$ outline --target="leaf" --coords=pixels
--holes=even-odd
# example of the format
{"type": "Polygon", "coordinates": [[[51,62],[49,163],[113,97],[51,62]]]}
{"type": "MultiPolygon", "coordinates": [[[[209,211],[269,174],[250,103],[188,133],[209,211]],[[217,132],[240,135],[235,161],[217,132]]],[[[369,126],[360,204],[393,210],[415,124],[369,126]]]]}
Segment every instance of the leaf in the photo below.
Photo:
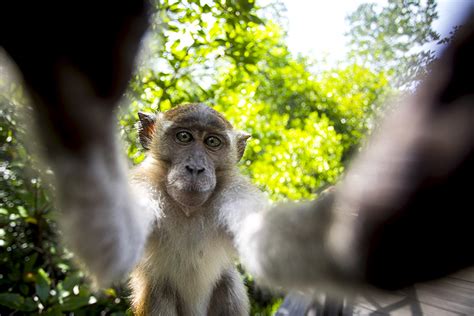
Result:
{"type": "Polygon", "coordinates": [[[24,295],[28,295],[29,291],[29,286],[25,284],[20,284],[19,286],[20,292],[24,295]]]}
{"type": "Polygon", "coordinates": [[[38,253],[34,252],[30,257],[29,255],[29,259],[24,265],[24,273],[27,273],[33,271],[33,267],[36,262],[38,257],[38,253]]]}
{"type": "Polygon", "coordinates": [[[36,310],[38,307],[37,303],[32,299],[32,298],[29,297],[25,298],[24,302],[20,308],[18,309],[21,311],[30,312],[36,310]]]}
{"type": "Polygon", "coordinates": [[[20,295],[15,293],[0,293],[0,305],[2,305],[8,307],[12,309],[19,309],[24,302],[24,298],[20,295]]]}
{"type": "Polygon", "coordinates": [[[168,25],[167,28],[168,31],[178,32],[179,30],[179,28],[177,26],[173,25],[168,25]]]}
{"type": "Polygon", "coordinates": [[[36,218],[32,217],[31,218],[30,216],[26,218],[25,221],[25,222],[36,225],[38,224],[38,222],[36,218]]]}
{"type": "Polygon", "coordinates": [[[62,316],[63,314],[61,310],[60,306],[55,306],[50,308],[43,314],[46,316],[62,316]]]}
{"type": "Polygon", "coordinates": [[[46,272],[41,268],[39,270],[38,268],[37,278],[35,286],[36,293],[40,299],[43,303],[46,303],[49,296],[50,288],[50,280],[46,272]]]}
{"type": "Polygon", "coordinates": [[[76,273],[74,273],[67,276],[62,283],[64,291],[65,290],[71,292],[74,286],[80,284],[81,277],[76,273]]]}
{"type": "Polygon", "coordinates": [[[116,293],[115,289],[111,288],[108,288],[103,291],[105,295],[109,296],[110,297],[117,297],[117,293],[116,293]]]}
{"type": "Polygon", "coordinates": [[[89,297],[87,296],[71,296],[64,299],[63,303],[60,308],[61,308],[61,311],[72,311],[80,308],[89,304],[89,297]]]}
{"type": "Polygon", "coordinates": [[[26,299],[22,296],[16,293],[0,293],[0,305],[2,305],[15,310],[20,311],[30,312],[36,309],[37,308],[37,304],[30,298],[26,298],[26,299]]]}
{"type": "Polygon", "coordinates": [[[28,212],[25,208],[24,206],[17,206],[18,213],[19,213],[21,217],[25,217],[24,218],[28,216],[28,212]]]}
{"type": "Polygon", "coordinates": [[[203,13],[207,13],[211,12],[211,7],[207,4],[206,4],[202,7],[203,13]]]}
{"type": "Polygon", "coordinates": [[[266,23],[261,19],[255,15],[249,15],[249,20],[257,24],[262,25],[266,23]]]}

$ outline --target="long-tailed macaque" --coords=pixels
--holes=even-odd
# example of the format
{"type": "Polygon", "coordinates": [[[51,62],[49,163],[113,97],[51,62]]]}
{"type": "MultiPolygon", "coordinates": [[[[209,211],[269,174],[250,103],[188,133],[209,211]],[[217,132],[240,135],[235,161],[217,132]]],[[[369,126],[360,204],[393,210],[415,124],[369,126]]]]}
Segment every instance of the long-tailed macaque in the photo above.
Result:
{"type": "Polygon", "coordinates": [[[240,174],[236,165],[244,153],[246,142],[250,135],[233,129],[231,124],[218,112],[202,104],[191,104],[177,107],[157,115],[140,114],[140,139],[143,146],[148,149],[147,158],[133,171],[132,184],[137,193],[137,198],[144,202],[139,211],[148,223],[149,236],[144,252],[131,277],[132,299],[133,309],[137,315],[247,315],[249,306],[246,291],[240,276],[234,265],[236,252],[234,239],[240,238],[241,222],[250,214],[263,210],[266,206],[266,198],[240,174]]]}

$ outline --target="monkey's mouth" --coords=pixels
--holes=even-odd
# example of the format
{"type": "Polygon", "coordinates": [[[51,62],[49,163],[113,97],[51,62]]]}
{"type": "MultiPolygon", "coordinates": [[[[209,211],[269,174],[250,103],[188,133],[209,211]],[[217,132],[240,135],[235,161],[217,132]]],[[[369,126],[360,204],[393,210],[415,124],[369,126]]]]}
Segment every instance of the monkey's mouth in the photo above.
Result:
{"type": "MultiPolygon", "coordinates": [[[[187,208],[188,209],[202,206],[209,198],[213,191],[213,188],[209,188],[205,186],[198,186],[190,184],[192,185],[181,186],[177,186],[171,185],[167,186],[167,190],[169,195],[179,204],[187,208]]],[[[188,217],[190,212],[185,212],[188,217]]]]}
{"type": "Polygon", "coordinates": [[[191,195],[196,194],[196,195],[203,194],[207,193],[214,190],[215,185],[214,185],[208,181],[175,181],[167,183],[167,188],[170,189],[176,190],[185,194],[191,195]]]}
{"type": "Polygon", "coordinates": [[[177,201],[181,204],[188,206],[200,206],[205,203],[208,199],[211,193],[211,191],[207,191],[203,192],[199,191],[184,191],[180,192],[179,197],[177,201]]]}

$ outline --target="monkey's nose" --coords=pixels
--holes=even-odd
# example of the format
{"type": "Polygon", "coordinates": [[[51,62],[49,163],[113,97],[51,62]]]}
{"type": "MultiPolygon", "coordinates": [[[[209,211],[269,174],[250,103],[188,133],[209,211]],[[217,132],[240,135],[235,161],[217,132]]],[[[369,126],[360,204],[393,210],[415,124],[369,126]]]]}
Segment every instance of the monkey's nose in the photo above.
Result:
{"type": "Polygon", "coordinates": [[[196,167],[188,165],[185,166],[185,167],[188,172],[193,175],[198,175],[202,173],[205,169],[205,168],[200,167],[196,167]]]}

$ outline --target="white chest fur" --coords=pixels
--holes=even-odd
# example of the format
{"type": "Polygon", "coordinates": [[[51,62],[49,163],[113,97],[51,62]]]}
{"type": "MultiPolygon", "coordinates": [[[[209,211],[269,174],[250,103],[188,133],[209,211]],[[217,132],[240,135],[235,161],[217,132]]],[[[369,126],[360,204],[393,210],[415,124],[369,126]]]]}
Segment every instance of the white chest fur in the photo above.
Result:
{"type": "Polygon", "coordinates": [[[229,236],[215,225],[214,221],[206,216],[197,214],[190,218],[177,220],[171,216],[162,218],[159,226],[155,227],[149,239],[143,260],[140,264],[141,268],[147,271],[147,275],[153,278],[156,283],[167,282],[178,291],[180,297],[185,300],[186,305],[205,312],[214,286],[219,279],[223,271],[233,264],[234,250],[229,236]]]}

